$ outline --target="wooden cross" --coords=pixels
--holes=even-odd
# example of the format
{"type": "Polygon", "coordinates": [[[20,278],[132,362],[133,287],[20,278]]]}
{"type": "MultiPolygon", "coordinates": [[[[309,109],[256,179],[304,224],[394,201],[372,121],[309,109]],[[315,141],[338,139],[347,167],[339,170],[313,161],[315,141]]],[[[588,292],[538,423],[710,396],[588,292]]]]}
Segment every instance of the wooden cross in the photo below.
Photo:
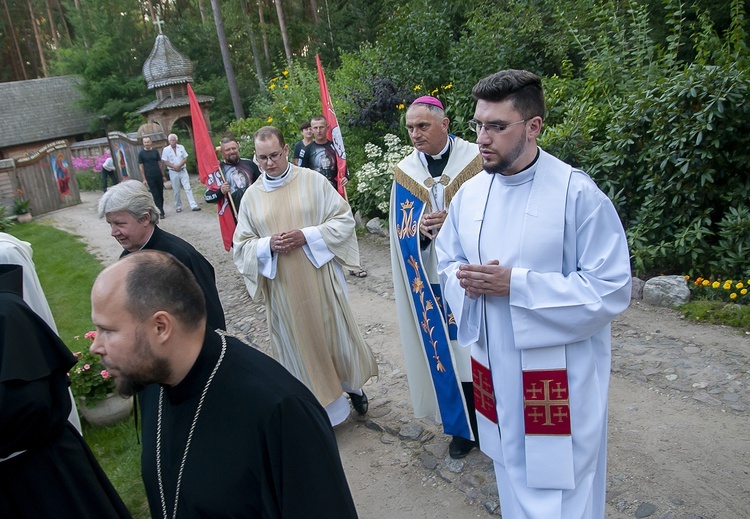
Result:
{"type": "Polygon", "coordinates": [[[160,20],[159,16],[157,16],[156,21],[152,22],[153,24],[158,26],[159,33],[160,35],[163,34],[162,30],[162,26],[166,23],[162,20],[160,20]]]}

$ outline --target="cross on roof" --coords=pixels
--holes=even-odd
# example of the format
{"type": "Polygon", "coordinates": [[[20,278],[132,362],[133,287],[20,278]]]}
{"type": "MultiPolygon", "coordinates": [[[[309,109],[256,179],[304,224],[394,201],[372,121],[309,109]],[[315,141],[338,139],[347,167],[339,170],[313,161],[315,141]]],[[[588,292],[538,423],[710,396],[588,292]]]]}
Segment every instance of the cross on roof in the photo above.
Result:
{"type": "Polygon", "coordinates": [[[156,21],[152,22],[153,24],[158,26],[159,33],[160,35],[163,34],[162,30],[162,26],[166,23],[162,20],[160,20],[159,16],[157,16],[156,21]]]}

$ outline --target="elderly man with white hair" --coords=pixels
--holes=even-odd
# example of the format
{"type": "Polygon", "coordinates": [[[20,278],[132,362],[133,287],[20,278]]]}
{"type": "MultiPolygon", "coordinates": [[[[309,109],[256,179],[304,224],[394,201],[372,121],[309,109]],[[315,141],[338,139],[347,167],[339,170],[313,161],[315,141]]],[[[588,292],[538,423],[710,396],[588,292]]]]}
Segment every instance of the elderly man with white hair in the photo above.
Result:
{"type": "Polygon", "coordinates": [[[124,249],[120,257],[141,250],[159,250],[172,254],[192,272],[203,291],[206,300],[207,314],[207,323],[211,329],[226,329],[225,318],[216,284],[214,268],[208,260],[190,244],[181,238],[158,228],[159,212],[148,189],[142,183],[132,182],[124,182],[110,188],[99,201],[98,212],[100,218],[105,217],[111,228],[111,234],[124,249]]]}
{"type": "Polygon", "coordinates": [[[189,177],[186,166],[188,155],[184,147],[178,144],[178,136],[173,133],[168,136],[169,145],[162,150],[162,162],[167,166],[174,195],[175,208],[177,213],[182,212],[181,187],[185,189],[186,196],[193,212],[202,210],[197,204],[191,190],[189,177]]]}

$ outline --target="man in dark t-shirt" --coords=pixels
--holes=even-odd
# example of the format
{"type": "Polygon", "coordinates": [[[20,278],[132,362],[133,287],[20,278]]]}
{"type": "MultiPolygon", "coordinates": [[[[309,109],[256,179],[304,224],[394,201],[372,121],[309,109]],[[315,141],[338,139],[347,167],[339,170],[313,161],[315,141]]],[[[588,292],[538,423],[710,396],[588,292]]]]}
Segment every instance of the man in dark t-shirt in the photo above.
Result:
{"type": "MultiPolygon", "coordinates": [[[[337,174],[338,170],[337,163],[338,158],[332,141],[328,140],[327,135],[327,120],[321,115],[312,118],[311,125],[314,140],[301,151],[299,165],[303,167],[317,171],[325,176],[338,192],[338,185],[337,174]]],[[[347,175],[341,179],[341,186],[344,187],[348,184],[348,170],[347,175]]]]}
{"type": "Polygon", "coordinates": [[[160,218],[165,218],[163,203],[164,180],[164,170],[159,152],[153,148],[151,138],[145,136],[142,141],[144,149],[139,152],[138,157],[139,168],[143,179],[143,183],[147,185],[153,197],[155,203],[160,212],[160,218]]]}

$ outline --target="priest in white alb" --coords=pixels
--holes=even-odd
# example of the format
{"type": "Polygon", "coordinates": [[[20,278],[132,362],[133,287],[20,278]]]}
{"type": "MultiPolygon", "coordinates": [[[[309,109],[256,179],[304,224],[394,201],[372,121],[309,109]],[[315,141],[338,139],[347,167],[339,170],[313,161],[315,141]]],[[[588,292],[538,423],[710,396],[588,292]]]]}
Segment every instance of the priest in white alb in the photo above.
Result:
{"type": "Polygon", "coordinates": [[[611,321],[629,305],[631,274],[626,237],[614,205],[588,176],[537,147],[545,109],[541,79],[528,71],[504,70],[477,82],[471,93],[477,103],[470,127],[476,131],[484,171],[465,183],[453,199],[448,216],[436,241],[441,279],[445,285],[445,297],[457,318],[459,344],[472,346],[472,368],[481,449],[494,460],[502,514],[505,519],[604,518],[605,510],[607,406],[611,353],[611,321]]]}
{"type": "Polygon", "coordinates": [[[272,353],[281,364],[308,387],[326,410],[332,425],[341,424],[350,414],[346,392],[359,415],[367,413],[368,401],[361,387],[378,372],[376,360],[360,333],[347,300],[344,269],[359,269],[359,254],[351,208],[324,177],[312,170],[288,163],[288,147],[280,131],[273,127],[263,127],[254,134],[255,154],[263,174],[243,195],[233,242],[234,262],[242,275],[250,295],[254,300],[265,301],[272,353]]]}

